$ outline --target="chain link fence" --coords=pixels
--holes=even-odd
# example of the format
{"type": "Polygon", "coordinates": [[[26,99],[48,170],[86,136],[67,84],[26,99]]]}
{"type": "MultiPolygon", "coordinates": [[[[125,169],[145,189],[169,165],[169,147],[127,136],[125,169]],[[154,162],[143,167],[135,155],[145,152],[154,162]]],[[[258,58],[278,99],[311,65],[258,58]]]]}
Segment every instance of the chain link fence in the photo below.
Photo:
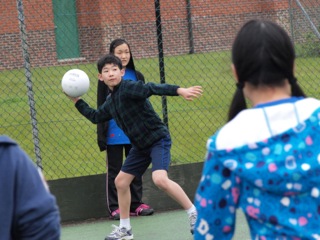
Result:
{"type": "Polygon", "coordinates": [[[195,1],[185,0],[170,1],[124,0],[115,1],[95,0],[43,0],[3,0],[0,4],[0,36],[1,46],[0,67],[1,91],[0,132],[16,139],[26,151],[44,171],[47,179],[55,179],[100,174],[106,171],[105,152],[100,152],[97,143],[96,127],[79,114],[71,101],[62,93],[61,80],[64,73],[73,68],[83,69],[90,77],[90,91],[82,97],[92,106],[96,107],[97,72],[96,65],[98,58],[107,52],[109,44],[113,39],[123,37],[130,43],[137,70],[143,73],[147,81],[174,84],[183,86],[200,85],[204,88],[204,96],[192,102],[188,102],[178,97],[166,97],[152,96],[151,100],[155,109],[168,125],[172,136],[172,164],[183,164],[203,161],[206,139],[226,122],[228,106],[235,89],[234,79],[230,69],[231,61],[230,50],[233,38],[241,25],[246,21],[253,18],[260,18],[272,20],[285,27],[293,39],[297,52],[297,77],[308,96],[319,97],[320,33],[320,2],[316,0],[267,0],[218,1],[212,0],[195,1]]]}

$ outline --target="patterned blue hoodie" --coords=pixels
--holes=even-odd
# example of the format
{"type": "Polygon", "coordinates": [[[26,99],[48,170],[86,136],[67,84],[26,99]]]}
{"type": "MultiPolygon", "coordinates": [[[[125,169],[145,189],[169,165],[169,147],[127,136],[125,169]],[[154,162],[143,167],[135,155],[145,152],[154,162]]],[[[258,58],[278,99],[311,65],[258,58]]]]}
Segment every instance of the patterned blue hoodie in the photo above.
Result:
{"type": "Polygon", "coordinates": [[[201,180],[196,193],[195,202],[198,213],[198,218],[195,228],[194,239],[232,239],[235,227],[236,208],[241,208],[245,215],[250,229],[251,238],[259,240],[290,239],[298,240],[307,239],[320,239],[320,101],[310,98],[303,99],[290,98],[261,105],[242,111],[218,132],[208,140],[206,158],[201,180]]]}

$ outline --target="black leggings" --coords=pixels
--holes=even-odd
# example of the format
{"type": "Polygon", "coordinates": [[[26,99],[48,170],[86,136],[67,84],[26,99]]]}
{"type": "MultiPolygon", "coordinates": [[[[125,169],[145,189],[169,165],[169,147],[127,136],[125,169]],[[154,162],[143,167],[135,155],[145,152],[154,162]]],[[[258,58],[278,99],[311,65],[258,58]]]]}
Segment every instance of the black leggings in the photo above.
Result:
{"type": "MultiPolygon", "coordinates": [[[[118,200],[117,193],[114,181],[116,177],[120,171],[123,163],[123,152],[125,152],[125,156],[127,156],[131,148],[131,144],[126,144],[122,145],[107,145],[107,154],[106,161],[107,165],[106,188],[107,205],[110,213],[114,211],[119,208],[118,204],[118,200]]],[[[131,194],[131,201],[130,212],[134,212],[136,208],[142,204],[142,178],[139,179],[135,177],[130,186],[131,194]]]]}

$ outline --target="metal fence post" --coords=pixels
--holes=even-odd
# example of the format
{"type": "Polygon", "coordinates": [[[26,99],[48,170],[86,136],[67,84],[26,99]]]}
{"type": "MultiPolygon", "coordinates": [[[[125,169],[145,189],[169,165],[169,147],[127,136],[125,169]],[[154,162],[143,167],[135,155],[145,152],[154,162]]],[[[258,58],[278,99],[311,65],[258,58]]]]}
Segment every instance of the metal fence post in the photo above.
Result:
{"type": "Polygon", "coordinates": [[[292,0],[289,0],[289,13],[290,21],[290,25],[291,37],[294,44],[295,41],[294,29],[293,20],[293,11],[292,0]]]}
{"type": "Polygon", "coordinates": [[[297,5],[298,5],[305,17],[308,21],[311,27],[311,28],[315,34],[318,38],[319,40],[320,38],[320,34],[317,28],[314,24],[309,15],[306,11],[305,9],[299,0],[296,0],[297,5]]]}
{"type": "MultiPolygon", "coordinates": [[[[165,70],[164,61],[163,44],[161,24],[160,0],[155,0],[155,7],[156,23],[157,33],[158,51],[159,63],[160,77],[160,81],[161,83],[165,83],[165,70]]],[[[167,105],[167,101],[166,96],[162,96],[162,107],[163,119],[164,123],[168,126],[168,120],[167,105]]]]}
{"type": "Polygon", "coordinates": [[[193,32],[192,21],[191,4],[190,0],[187,0],[187,15],[188,27],[189,41],[189,45],[190,51],[189,49],[189,54],[193,54],[194,52],[194,41],[193,32]]]}
{"type": "Polygon", "coordinates": [[[21,45],[23,54],[25,73],[27,90],[28,100],[30,110],[30,114],[32,127],[32,131],[34,144],[34,148],[36,159],[36,163],[39,168],[42,169],[42,162],[40,150],[38,132],[36,114],[34,95],[34,93],[32,87],[33,85],[31,75],[31,67],[29,54],[28,49],[26,29],[25,22],[25,18],[22,0],[17,0],[17,5],[19,25],[21,38],[21,45]]]}

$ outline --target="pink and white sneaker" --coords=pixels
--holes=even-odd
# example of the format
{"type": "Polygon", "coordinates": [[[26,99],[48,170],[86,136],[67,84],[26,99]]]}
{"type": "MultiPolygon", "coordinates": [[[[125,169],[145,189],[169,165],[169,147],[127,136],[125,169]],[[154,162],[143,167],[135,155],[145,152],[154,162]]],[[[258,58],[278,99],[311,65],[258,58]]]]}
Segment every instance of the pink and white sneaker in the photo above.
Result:
{"type": "Polygon", "coordinates": [[[119,220],[120,218],[120,212],[119,208],[114,211],[112,212],[111,213],[109,217],[110,219],[115,220],[119,220]]]}
{"type": "Polygon", "coordinates": [[[130,216],[149,216],[153,214],[154,213],[154,209],[152,209],[149,205],[142,203],[134,212],[130,212],[130,216]]]}

